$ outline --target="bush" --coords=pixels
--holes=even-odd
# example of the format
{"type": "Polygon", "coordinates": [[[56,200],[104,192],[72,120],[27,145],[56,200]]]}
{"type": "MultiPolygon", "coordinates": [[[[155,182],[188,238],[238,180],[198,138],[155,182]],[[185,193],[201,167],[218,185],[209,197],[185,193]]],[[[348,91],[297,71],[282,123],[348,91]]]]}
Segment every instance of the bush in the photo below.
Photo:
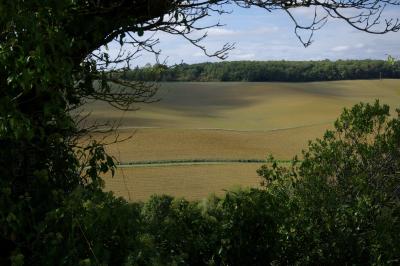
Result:
{"type": "Polygon", "coordinates": [[[233,191],[229,192],[222,198],[212,197],[200,202],[191,202],[166,196],[154,196],[146,203],[129,203],[110,194],[89,187],[77,189],[65,199],[60,207],[48,213],[37,229],[39,236],[28,249],[33,254],[15,252],[11,258],[13,265],[23,265],[24,254],[28,254],[37,265],[350,265],[398,265],[400,250],[400,202],[399,198],[400,184],[400,116],[391,117],[388,106],[376,104],[359,104],[350,109],[346,109],[335,123],[335,130],[327,131],[322,138],[310,143],[308,150],[303,152],[303,161],[294,159],[291,165],[281,165],[272,157],[257,171],[264,181],[262,188],[233,191]]]}
{"type": "Polygon", "coordinates": [[[35,251],[37,265],[122,265],[129,254],[137,253],[142,249],[139,238],[141,234],[140,204],[129,204],[121,198],[116,198],[111,194],[98,191],[77,190],[70,195],[63,206],[49,213],[41,224],[40,233],[42,237],[35,242],[35,251]]]}
{"type": "Polygon", "coordinates": [[[285,261],[291,264],[395,264],[399,263],[400,240],[396,237],[400,232],[399,214],[400,168],[400,122],[399,115],[390,119],[389,107],[376,101],[375,104],[359,104],[350,109],[346,109],[335,123],[335,130],[326,132],[323,138],[310,143],[308,150],[304,152],[304,160],[299,164],[295,159],[292,168],[280,167],[276,162],[263,166],[259,171],[268,184],[265,189],[266,193],[279,192],[278,199],[287,200],[288,217],[281,227],[282,255],[281,262],[285,261]]]}
{"type": "Polygon", "coordinates": [[[196,202],[191,203],[183,199],[174,199],[168,196],[154,196],[143,207],[142,212],[147,241],[152,245],[151,261],[156,265],[205,265],[211,262],[213,253],[218,240],[219,222],[213,215],[207,214],[205,210],[196,202]]]}

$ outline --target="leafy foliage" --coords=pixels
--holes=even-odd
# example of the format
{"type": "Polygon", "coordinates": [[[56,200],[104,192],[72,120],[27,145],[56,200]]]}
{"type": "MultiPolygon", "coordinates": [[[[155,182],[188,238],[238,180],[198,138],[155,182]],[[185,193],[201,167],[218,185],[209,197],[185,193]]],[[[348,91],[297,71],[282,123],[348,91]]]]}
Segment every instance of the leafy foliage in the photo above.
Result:
{"type": "MultiPolygon", "coordinates": [[[[164,198],[156,198],[144,205],[128,203],[102,191],[101,175],[116,167],[111,157],[107,156],[101,143],[93,142],[82,148],[77,138],[88,133],[74,118],[71,112],[89,100],[102,100],[120,109],[129,110],[135,102],[149,102],[157,89],[143,82],[128,82],[119,78],[125,73],[115,70],[115,65],[128,62],[143,50],[158,54],[154,47],[157,41],[144,36],[146,32],[159,31],[183,37],[206,53],[205,48],[198,43],[205,37],[191,39],[189,33],[208,28],[195,23],[211,13],[224,13],[223,4],[230,3],[244,7],[257,6],[266,10],[281,9],[290,14],[289,9],[300,6],[320,6],[320,2],[290,3],[279,1],[243,1],[207,0],[171,1],[149,0],[132,1],[42,0],[0,1],[0,165],[0,265],[81,265],[216,264],[233,264],[232,258],[258,263],[262,260],[295,261],[306,258],[300,255],[296,241],[282,240],[280,236],[293,231],[285,227],[275,230],[281,220],[273,215],[276,201],[280,206],[278,213],[293,208],[284,208],[287,202],[273,195],[275,190],[241,192],[214,202],[209,207],[202,207],[198,204],[164,198]],[[129,44],[136,51],[124,57],[122,51],[113,60],[108,53],[99,48],[114,40],[122,45],[129,44]],[[261,217],[268,226],[260,224],[253,228],[250,222],[261,217]],[[294,255],[288,258],[275,250],[283,250],[294,255]],[[254,254],[250,245],[242,251],[243,243],[256,245],[254,254]],[[231,232],[238,229],[251,234],[231,232]],[[247,221],[245,225],[236,219],[247,221]]],[[[392,171],[397,171],[396,154],[398,134],[396,121],[388,124],[388,134],[381,137],[381,146],[371,149],[365,145],[356,150],[362,154],[386,152],[380,159],[389,159],[382,174],[370,175],[366,172],[357,172],[362,165],[355,164],[349,171],[359,177],[349,182],[355,186],[337,194],[348,200],[348,214],[357,206],[357,216],[339,220],[350,237],[358,241],[354,261],[364,258],[377,263],[396,262],[399,245],[392,236],[398,234],[397,192],[391,191],[398,182],[392,171]],[[358,180],[365,176],[375,185],[358,180]],[[364,194],[347,194],[360,188],[364,194]],[[384,185],[377,182],[382,179],[389,180],[384,185]],[[379,190],[370,195],[372,187],[379,190]],[[360,238],[358,227],[364,235],[360,238]]],[[[372,1],[349,1],[347,5],[323,5],[328,14],[342,14],[342,10],[360,10],[359,16],[340,17],[361,30],[373,33],[382,8],[372,1]],[[365,17],[365,10],[373,11],[365,17]]],[[[324,261],[330,253],[320,255],[317,238],[310,238],[314,240],[308,250],[309,261],[324,261]]],[[[295,198],[279,191],[303,212],[293,213],[301,218],[309,210],[301,207],[304,200],[299,192],[295,198]]],[[[400,24],[389,19],[384,21],[381,33],[400,30],[400,24]]],[[[232,46],[227,45],[211,55],[224,58],[232,46]]],[[[304,223],[313,225],[321,235],[316,235],[322,240],[325,232],[310,220],[305,219],[304,223]]],[[[310,27],[295,27],[314,31],[320,20],[314,20],[310,27]]],[[[320,187],[330,191],[331,187],[320,181],[320,187]]],[[[375,162],[371,156],[364,155],[367,163],[375,162]]],[[[315,153],[310,153],[308,162],[312,162],[315,153]]],[[[312,237],[304,233],[304,239],[312,237]]]]}
{"type": "MultiPolygon", "coordinates": [[[[359,104],[350,109],[346,109],[335,123],[335,130],[326,132],[323,138],[310,143],[308,150],[304,152],[304,160],[297,167],[277,169],[276,164],[271,167],[280,174],[274,174],[279,177],[267,187],[267,191],[281,190],[284,184],[290,214],[281,229],[286,236],[284,240],[284,252],[292,262],[308,264],[317,262],[323,264],[396,264],[400,258],[396,255],[400,243],[395,237],[399,229],[399,161],[400,116],[390,119],[389,106],[376,104],[359,104]]],[[[270,172],[263,170],[260,174],[269,181],[270,172]]]]}
{"type": "Polygon", "coordinates": [[[212,63],[203,63],[190,65],[184,64],[168,67],[158,64],[141,68],[136,68],[130,71],[123,73],[122,77],[127,80],[146,81],[252,81],[256,82],[263,81],[284,81],[291,82],[360,79],[400,78],[400,66],[398,62],[394,61],[392,63],[380,60],[342,60],[334,61],[324,60],[322,61],[243,61],[212,63]]]}
{"type": "Polygon", "coordinates": [[[183,199],[175,199],[169,196],[154,196],[144,204],[130,203],[101,192],[93,193],[86,190],[77,191],[70,195],[64,206],[48,214],[42,233],[44,237],[39,247],[43,251],[35,253],[50,264],[59,264],[150,265],[283,265],[395,265],[399,263],[400,241],[397,236],[400,232],[400,209],[399,188],[400,116],[391,117],[388,106],[377,103],[371,104],[359,104],[350,109],[345,109],[335,124],[335,129],[326,132],[323,138],[310,143],[300,162],[296,157],[290,165],[281,165],[271,157],[257,172],[264,180],[264,186],[260,189],[229,191],[222,199],[212,196],[200,202],[189,202],[183,199]],[[68,249],[63,249],[58,245],[68,245],[68,249]]]}
{"type": "Polygon", "coordinates": [[[75,191],[67,197],[63,205],[47,214],[39,229],[41,238],[34,242],[34,246],[35,262],[39,265],[122,265],[129,254],[135,254],[139,249],[138,245],[139,241],[141,224],[140,215],[140,206],[137,204],[128,204],[122,199],[115,198],[112,194],[108,194],[101,192],[92,192],[80,189],[75,191]]]}
{"type": "Polygon", "coordinates": [[[168,197],[155,197],[145,204],[144,210],[147,234],[152,239],[154,254],[162,254],[163,261],[157,261],[162,264],[179,265],[191,264],[226,265],[241,265],[245,264],[258,265],[272,264],[277,265],[339,265],[343,264],[364,265],[395,265],[399,263],[399,251],[400,243],[397,236],[400,232],[399,165],[399,150],[400,116],[390,118],[389,107],[376,102],[375,104],[359,104],[350,109],[345,109],[335,124],[335,130],[327,131],[322,139],[311,142],[302,162],[294,159],[291,166],[281,166],[271,157],[269,163],[260,168],[259,173],[266,181],[263,189],[254,189],[228,192],[223,199],[212,197],[207,201],[190,203],[168,197]]]}

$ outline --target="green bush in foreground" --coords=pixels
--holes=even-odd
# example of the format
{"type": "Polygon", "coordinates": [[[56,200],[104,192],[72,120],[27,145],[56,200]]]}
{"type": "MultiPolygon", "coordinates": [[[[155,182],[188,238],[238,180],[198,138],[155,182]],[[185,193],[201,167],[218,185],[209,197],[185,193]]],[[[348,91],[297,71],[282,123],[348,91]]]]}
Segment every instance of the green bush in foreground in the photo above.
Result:
{"type": "Polygon", "coordinates": [[[376,104],[359,104],[351,109],[346,109],[335,123],[335,130],[326,132],[323,138],[310,143],[301,162],[294,158],[291,166],[281,166],[272,158],[257,171],[264,180],[264,186],[260,189],[249,189],[228,192],[223,198],[212,197],[200,202],[189,202],[183,199],[175,199],[169,196],[153,196],[148,202],[131,204],[99,191],[80,190],[72,194],[62,207],[49,214],[41,230],[40,241],[36,242],[33,257],[43,265],[247,265],[398,265],[400,253],[400,202],[399,198],[400,188],[400,116],[390,118],[389,107],[376,104]]]}
{"type": "Polygon", "coordinates": [[[144,207],[144,219],[149,237],[153,239],[154,254],[160,254],[164,261],[160,264],[179,265],[213,265],[247,265],[290,264],[306,265],[313,264],[328,265],[355,264],[394,265],[399,263],[400,245],[399,201],[400,185],[400,121],[399,117],[390,118],[389,107],[376,104],[359,104],[351,109],[346,109],[335,123],[335,130],[326,132],[323,138],[310,143],[308,150],[304,152],[304,160],[300,163],[295,159],[290,167],[280,166],[272,159],[270,164],[262,166],[258,172],[265,180],[265,188],[231,192],[221,199],[213,198],[203,203],[191,203],[166,197],[153,197],[144,207]]]}
{"type": "MultiPolygon", "coordinates": [[[[301,161],[294,159],[291,165],[281,165],[271,157],[258,171],[263,180],[263,188],[233,191],[229,192],[222,198],[212,197],[200,202],[191,202],[166,196],[153,196],[147,203],[130,203],[91,187],[82,187],[69,194],[60,206],[49,212],[35,228],[35,236],[32,231],[27,245],[22,241],[9,258],[2,257],[2,264],[24,265],[311,265],[398,265],[400,261],[400,148],[400,115],[391,118],[388,105],[373,104],[359,104],[350,109],[346,109],[335,123],[335,130],[327,131],[322,139],[311,142],[301,161]]],[[[13,225],[11,217],[6,217],[8,224],[13,225]]]]}
{"type": "Polygon", "coordinates": [[[280,229],[282,245],[282,253],[289,264],[295,263],[306,264],[314,263],[331,264],[399,264],[400,241],[398,237],[400,230],[399,216],[400,176],[400,124],[399,116],[389,120],[389,107],[376,104],[359,104],[348,110],[346,109],[335,123],[335,130],[326,132],[323,138],[310,143],[308,150],[304,152],[304,161],[299,165],[295,160],[292,168],[279,167],[274,161],[270,166],[264,166],[258,171],[268,183],[265,193],[277,193],[277,199],[286,200],[284,206],[287,210],[287,216],[280,229]]]}

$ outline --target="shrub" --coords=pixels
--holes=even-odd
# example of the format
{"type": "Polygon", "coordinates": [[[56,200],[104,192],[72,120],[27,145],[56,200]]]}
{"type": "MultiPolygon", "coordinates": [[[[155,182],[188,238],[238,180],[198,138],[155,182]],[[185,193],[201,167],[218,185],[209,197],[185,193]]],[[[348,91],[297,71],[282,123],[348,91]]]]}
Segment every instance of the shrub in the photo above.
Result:
{"type": "Polygon", "coordinates": [[[391,117],[388,106],[376,104],[359,104],[350,109],[346,109],[335,123],[335,129],[326,132],[322,139],[311,142],[301,161],[294,159],[291,165],[281,165],[272,157],[257,171],[264,181],[263,188],[231,191],[221,198],[213,196],[200,202],[192,202],[167,196],[154,196],[145,203],[130,203],[92,187],[83,187],[66,196],[61,206],[48,213],[36,229],[39,236],[29,248],[31,253],[15,252],[11,258],[13,265],[23,265],[24,254],[28,254],[37,265],[351,265],[398,265],[400,261],[400,202],[399,198],[400,184],[400,116],[391,117]]]}
{"type": "Polygon", "coordinates": [[[263,166],[259,171],[268,184],[265,189],[266,193],[280,192],[279,198],[287,201],[289,216],[281,227],[282,255],[281,262],[308,264],[395,264],[399,262],[400,240],[396,237],[400,232],[399,214],[400,166],[400,124],[399,111],[397,117],[390,118],[389,107],[377,101],[373,104],[358,104],[350,109],[346,109],[335,123],[335,130],[327,131],[323,138],[310,143],[308,150],[304,152],[304,160],[300,163],[294,161],[294,168],[279,167],[277,163],[263,166]]]}

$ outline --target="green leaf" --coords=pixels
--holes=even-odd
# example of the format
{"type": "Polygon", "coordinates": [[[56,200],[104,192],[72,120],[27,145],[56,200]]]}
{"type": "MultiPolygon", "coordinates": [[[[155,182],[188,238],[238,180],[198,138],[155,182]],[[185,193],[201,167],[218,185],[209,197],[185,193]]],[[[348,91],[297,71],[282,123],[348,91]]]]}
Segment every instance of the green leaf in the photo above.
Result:
{"type": "Polygon", "coordinates": [[[24,265],[24,255],[20,253],[17,254],[12,256],[11,257],[11,265],[14,266],[20,266],[24,265]]]}

